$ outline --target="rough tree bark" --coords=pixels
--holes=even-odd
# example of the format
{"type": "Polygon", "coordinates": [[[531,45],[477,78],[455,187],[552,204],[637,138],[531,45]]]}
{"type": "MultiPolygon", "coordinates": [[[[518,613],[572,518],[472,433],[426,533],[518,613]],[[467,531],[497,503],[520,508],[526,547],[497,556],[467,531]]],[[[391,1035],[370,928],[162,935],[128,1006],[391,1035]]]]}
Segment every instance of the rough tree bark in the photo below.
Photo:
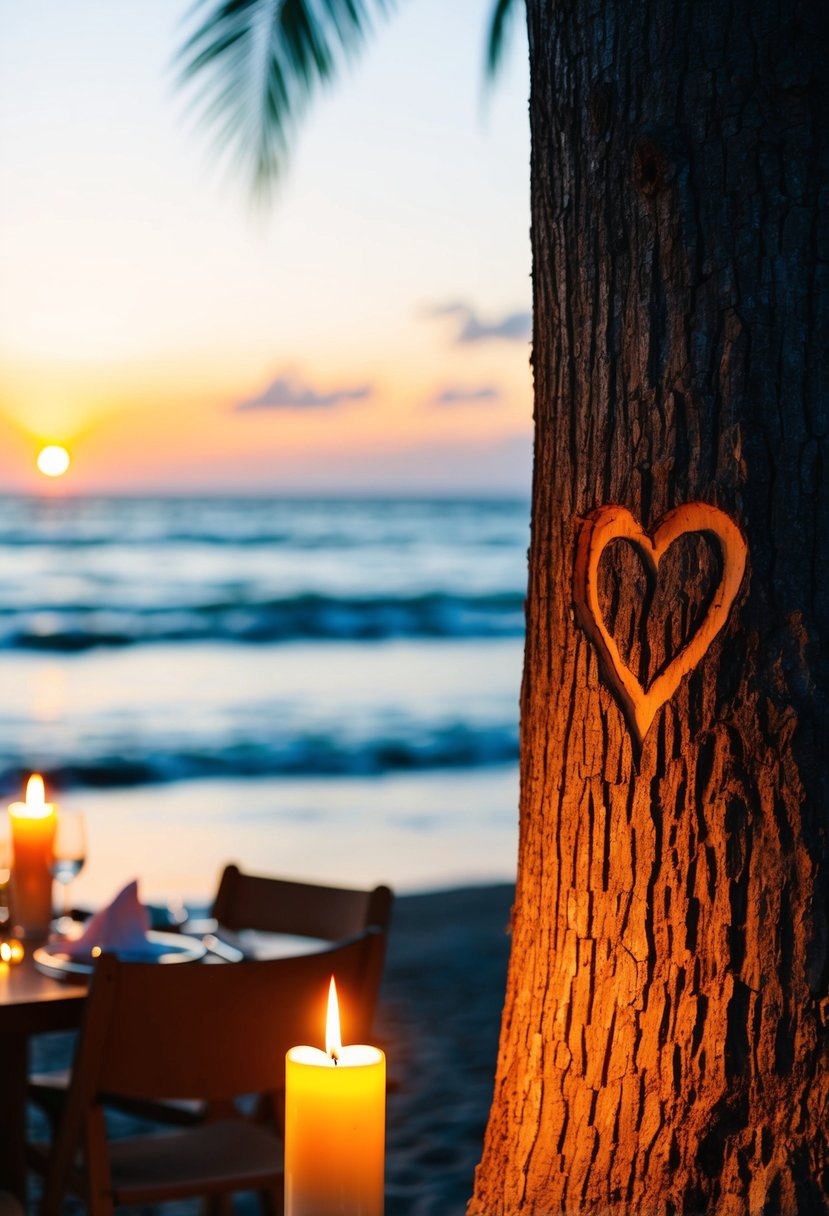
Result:
{"type": "MultiPolygon", "coordinates": [[[[536,454],[522,714],[521,833],[512,952],[493,1105],[469,1216],[569,1213],[819,1214],[829,1211],[829,804],[828,794],[829,479],[826,466],[829,404],[829,17],[817,0],[528,0],[531,82],[536,454]],[[654,719],[639,753],[594,647],[574,613],[573,572],[580,521],[602,504],[622,504],[648,530],[676,506],[693,501],[717,505],[736,522],[749,544],[746,573],[726,626],[654,719]]],[[[599,565],[600,599],[607,627],[642,684],[652,680],[699,625],[721,574],[717,548],[702,532],[673,543],[653,580],[629,542],[608,545],[599,565]]]]}

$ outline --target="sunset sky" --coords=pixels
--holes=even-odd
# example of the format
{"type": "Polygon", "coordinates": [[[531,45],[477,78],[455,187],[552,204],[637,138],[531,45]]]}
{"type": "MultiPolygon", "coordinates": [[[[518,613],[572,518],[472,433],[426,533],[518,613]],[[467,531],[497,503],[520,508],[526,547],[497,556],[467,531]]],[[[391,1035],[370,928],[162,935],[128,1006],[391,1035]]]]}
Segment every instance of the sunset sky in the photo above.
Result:
{"type": "Polygon", "coordinates": [[[481,79],[488,0],[403,0],[346,77],[316,104],[299,137],[285,182],[265,216],[252,207],[246,180],[217,171],[211,138],[189,115],[171,63],[191,0],[0,0],[0,489],[6,492],[42,489],[34,458],[44,442],[64,443],[74,458],[63,491],[414,492],[529,492],[531,433],[529,191],[526,38],[517,22],[502,80],[488,96],[481,79]]]}

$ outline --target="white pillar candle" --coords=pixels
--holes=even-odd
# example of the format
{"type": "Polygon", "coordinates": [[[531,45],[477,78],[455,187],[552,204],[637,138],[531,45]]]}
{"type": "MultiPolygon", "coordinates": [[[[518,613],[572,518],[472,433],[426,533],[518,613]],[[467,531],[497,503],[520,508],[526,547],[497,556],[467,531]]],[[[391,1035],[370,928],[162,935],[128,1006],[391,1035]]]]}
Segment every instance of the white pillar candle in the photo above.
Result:
{"type": "Polygon", "coordinates": [[[335,984],[332,977],[325,1051],[304,1045],[289,1049],[286,1059],[285,1216],[384,1216],[385,1056],[379,1049],[366,1045],[341,1046],[335,984]]]}

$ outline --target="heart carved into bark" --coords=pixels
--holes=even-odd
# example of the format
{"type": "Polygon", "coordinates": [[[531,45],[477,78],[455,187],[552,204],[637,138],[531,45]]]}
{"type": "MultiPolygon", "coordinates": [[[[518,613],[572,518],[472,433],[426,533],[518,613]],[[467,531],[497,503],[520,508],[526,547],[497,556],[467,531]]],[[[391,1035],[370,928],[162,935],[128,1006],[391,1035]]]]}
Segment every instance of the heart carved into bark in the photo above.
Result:
{"type": "Polygon", "coordinates": [[[610,504],[595,509],[583,523],[578,537],[574,575],[574,599],[579,621],[599,652],[609,685],[624,712],[638,750],[659,708],[673,695],[683,677],[699,663],[716,635],[724,627],[744,576],[748,546],[739,528],[723,511],[709,504],[694,501],[669,511],[650,534],[644,531],[625,507],[610,504]],[[655,579],[661,558],[676,539],[689,533],[701,533],[717,542],[721,558],[721,576],[699,627],[647,687],[643,686],[622,659],[616,643],[606,625],[599,601],[598,572],[601,555],[610,542],[624,539],[634,546],[655,579]]]}

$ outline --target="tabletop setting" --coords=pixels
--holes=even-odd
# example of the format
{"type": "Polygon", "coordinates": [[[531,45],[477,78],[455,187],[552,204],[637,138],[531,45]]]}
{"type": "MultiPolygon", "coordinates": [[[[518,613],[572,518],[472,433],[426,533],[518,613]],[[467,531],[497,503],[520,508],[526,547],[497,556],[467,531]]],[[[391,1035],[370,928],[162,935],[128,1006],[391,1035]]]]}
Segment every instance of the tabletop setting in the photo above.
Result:
{"type": "MultiPolygon", "coordinates": [[[[325,1050],[289,1043],[287,1074],[284,1078],[285,1115],[279,1110],[275,1123],[286,1132],[284,1166],[276,1151],[280,1146],[274,1134],[273,1152],[254,1169],[248,1145],[242,1152],[235,1185],[212,1177],[204,1147],[196,1142],[204,1126],[179,1134],[174,1149],[199,1148],[206,1178],[191,1180],[190,1192],[197,1195],[249,1188],[255,1180],[262,1189],[281,1190],[284,1169],[286,1212],[339,1211],[344,1186],[354,1211],[382,1212],[385,1108],[385,1056],[377,1047],[342,1045],[334,976],[339,965],[352,974],[352,993],[367,1003],[361,1025],[368,1030],[381,974],[391,892],[385,889],[385,911],[372,926],[341,918],[336,935],[348,940],[354,963],[341,950],[324,948],[336,937],[333,928],[325,939],[322,912],[311,925],[286,922],[288,947],[278,937],[279,923],[270,920],[264,878],[253,895],[239,896],[251,929],[269,931],[271,963],[288,966],[283,1000],[307,998],[313,990],[291,958],[321,959],[314,972],[305,967],[311,980],[331,968],[325,1050]],[[346,1132],[360,1104],[366,1105],[358,1125],[372,1129],[356,1153],[346,1132]],[[328,1159],[340,1156],[327,1184],[313,1165],[315,1150],[323,1141],[328,1159]],[[310,928],[302,948],[297,946],[302,928],[310,928]],[[320,1070],[329,1076],[327,1082],[313,1075],[320,1070]]],[[[138,964],[132,1001],[135,1005],[141,972],[160,972],[161,964],[238,963],[268,979],[270,963],[254,961],[254,951],[221,940],[216,924],[203,918],[197,934],[189,932],[186,913],[181,910],[175,932],[153,929],[150,909],[140,900],[138,879],[129,879],[110,900],[87,917],[71,915],[67,889],[84,866],[87,844],[82,813],[64,810],[47,800],[43,778],[34,773],[27,782],[25,798],[9,806],[10,847],[5,906],[7,968],[29,966],[60,982],[89,984],[88,1008],[81,1022],[80,1042],[68,1083],[29,1079],[28,1099],[66,1094],[66,1109],[56,1118],[54,1148],[27,1147],[29,1165],[40,1156],[45,1178],[44,1207],[58,1210],[71,1191],[88,1200],[109,1181],[92,1178],[92,1165],[79,1181],[69,1168],[56,1180],[73,1103],[67,1099],[80,1090],[76,1077],[83,1072],[85,1043],[99,1003],[103,1010],[95,1034],[110,1034],[104,975],[111,985],[131,983],[131,964],[138,964]],[[59,916],[53,916],[53,882],[63,891],[59,916]]],[[[187,1088],[195,1082],[183,1078],[155,1096],[188,1100],[201,1097],[206,1111],[215,1095],[209,1083],[201,1096],[187,1088]]],[[[250,1063],[220,1082],[225,1101],[250,1090],[250,1063]]],[[[147,1042],[136,1042],[126,1028],[111,1050],[117,1057],[148,1050],[147,1042]]],[[[191,1048],[164,1031],[153,1049],[155,1056],[171,1051],[184,1057],[191,1048]]],[[[148,1198],[175,1199],[183,1183],[175,1169],[170,1182],[148,1198]]],[[[158,988],[159,1000],[188,1001],[189,987],[158,988]]],[[[262,1138],[267,1122],[236,1119],[233,1132],[254,1131],[262,1138]]],[[[262,1068],[262,1087],[281,1090],[271,1061],[262,1068]]],[[[224,990],[211,983],[204,992],[220,1008],[224,990]]],[[[79,1124],[73,1154],[86,1139],[85,1124],[79,1124]]],[[[223,1156],[223,1174],[233,1174],[230,1149],[223,1156]]],[[[119,1180],[124,1202],[130,1198],[129,1181],[119,1180]]],[[[303,1008],[311,1034],[313,1005],[303,1008]]],[[[118,1179],[114,1147],[110,1155],[113,1177],[118,1179]]],[[[219,1020],[214,1027],[217,1036],[226,1030],[219,1020]]],[[[225,1056],[233,1055],[233,1043],[226,1043],[225,1056]]],[[[227,1033],[239,1030],[231,1018],[227,1033]]],[[[117,1026],[117,1009],[111,1013],[113,1027],[117,1026]]]]}
{"type": "MultiPolygon", "coordinates": [[[[224,867],[214,897],[186,906],[179,896],[144,902],[139,877],[126,877],[96,909],[75,907],[70,890],[86,861],[89,842],[84,812],[52,802],[42,777],[35,773],[8,809],[7,830],[0,838],[0,1033],[10,1065],[0,1083],[0,1195],[18,1211],[63,1212],[74,1196],[88,1204],[101,1179],[61,1165],[68,1136],[85,1143],[86,1124],[67,1130],[68,1094],[92,1091],[117,1137],[107,1144],[116,1204],[140,1201],[180,1213],[197,1210],[186,1197],[235,1192],[241,1205],[267,1202],[290,1216],[373,1216],[453,1210],[446,1197],[454,1195],[459,1213],[474,1167],[474,1134],[480,1134],[495,1048],[496,996],[482,1058],[472,1055],[457,1071],[474,1071],[479,1102],[462,1093],[436,1112],[455,1125],[430,1145],[428,1121],[436,1118],[432,1084],[404,1076],[422,1054],[437,1061],[463,1034],[451,1009],[440,959],[463,982],[458,959],[440,945],[440,925],[424,936],[422,915],[406,917],[411,901],[426,900],[433,913],[453,893],[400,899],[406,949],[386,968],[386,944],[394,896],[385,885],[369,891],[243,873],[232,862],[224,867]],[[255,1063],[242,1061],[239,1095],[263,1086],[257,1110],[234,1109],[232,1123],[208,1113],[217,1105],[226,1114],[229,1095],[197,1094],[191,1079],[158,1082],[139,1094],[134,1078],[119,1082],[126,1058],[146,1056],[141,1074],[152,1078],[156,1059],[195,1051],[202,1022],[214,1040],[247,1045],[272,1039],[272,1052],[259,1046],[255,1063]],[[139,1153],[147,1118],[175,1152],[156,1190],[138,1190],[121,1163],[125,1143],[139,1153]],[[146,1029],[156,1013],[121,1026],[106,989],[129,990],[132,1015],[145,997],[132,985],[131,973],[152,978],[150,1003],[165,1010],[157,1036],[146,1029]],[[419,1158],[444,1157],[443,1181],[415,1182],[419,1158]],[[281,1029],[266,990],[272,982],[293,1010],[281,1029]],[[417,1008],[434,1006],[437,994],[440,1024],[423,1033],[417,1008]],[[87,1056],[102,1055],[115,1074],[93,1077],[87,1056]],[[196,992],[198,976],[226,977],[223,987],[196,992]],[[194,977],[170,989],[154,987],[164,974],[194,977]],[[275,967],[273,978],[264,971],[246,999],[247,971],[275,967]],[[387,1129],[387,1108],[405,1117],[387,1129]],[[114,1042],[110,1066],[99,1042],[114,1042]],[[213,1141],[221,1126],[225,1145],[219,1153],[213,1141]],[[252,1132],[254,1143],[241,1142],[240,1129],[252,1132]],[[238,1008],[247,1010],[248,1024],[238,1022],[238,1008]]],[[[506,888],[480,888],[480,901],[500,909],[498,971],[506,964],[506,888]]]]}

